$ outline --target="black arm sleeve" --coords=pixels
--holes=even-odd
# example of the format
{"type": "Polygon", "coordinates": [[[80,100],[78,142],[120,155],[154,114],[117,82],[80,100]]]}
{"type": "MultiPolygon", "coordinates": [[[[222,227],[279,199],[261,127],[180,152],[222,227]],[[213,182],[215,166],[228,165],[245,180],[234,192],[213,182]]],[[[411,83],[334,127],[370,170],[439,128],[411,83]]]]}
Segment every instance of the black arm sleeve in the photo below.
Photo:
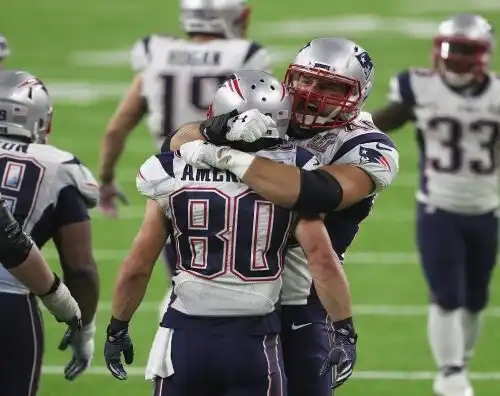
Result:
{"type": "Polygon", "coordinates": [[[342,187],[335,177],[323,170],[319,169],[309,171],[301,169],[301,185],[298,199],[293,208],[296,211],[307,214],[314,214],[327,213],[335,210],[341,204],[343,196],[343,191],[342,187]]]}
{"type": "Polygon", "coordinates": [[[4,200],[2,197],[0,200],[0,263],[7,269],[17,267],[25,261],[29,254],[33,245],[33,241],[22,231],[21,227],[4,204],[4,200]]]}

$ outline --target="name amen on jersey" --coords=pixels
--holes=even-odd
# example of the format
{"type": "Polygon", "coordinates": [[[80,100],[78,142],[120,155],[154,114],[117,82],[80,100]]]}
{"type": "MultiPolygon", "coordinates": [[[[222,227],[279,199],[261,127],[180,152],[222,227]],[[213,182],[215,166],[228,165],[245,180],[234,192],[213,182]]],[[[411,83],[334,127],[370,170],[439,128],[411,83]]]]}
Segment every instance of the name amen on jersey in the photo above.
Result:
{"type": "Polygon", "coordinates": [[[226,170],[220,170],[215,168],[207,169],[194,168],[193,166],[189,165],[185,165],[181,178],[181,180],[209,182],[232,182],[239,183],[241,182],[235,175],[230,172],[226,170]]]}

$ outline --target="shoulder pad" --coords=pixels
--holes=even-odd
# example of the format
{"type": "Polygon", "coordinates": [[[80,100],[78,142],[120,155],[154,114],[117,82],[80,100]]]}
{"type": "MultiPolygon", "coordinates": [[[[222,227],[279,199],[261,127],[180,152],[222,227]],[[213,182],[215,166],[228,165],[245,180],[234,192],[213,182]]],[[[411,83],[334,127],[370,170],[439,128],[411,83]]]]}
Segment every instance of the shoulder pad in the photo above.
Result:
{"type": "Polygon", "coordinates": [[[399,170],[399,154],[396,147],[390,138],[380,131],[367,131],[353,135],[341,145],[335,154],[331,164],[351,164],[360,168],[368,174],[372,179],[375,185],[375,189],[374,193],[384,190],[395,178],[399,170]]]}
{"type": "Polygon", "coordinates": [[[390,80],[390,88],[388,96],[388,99],[392,102],[402,103],[412,108],[416,103],[416,101],[412,83],[412,75],[411,70],[406,70],[401,72],[390,80]]]}
{"type": "Polygon", "coordinates": [[[175,184],[175,180],[173,170],[174,153],[170,151],[152,156],[143,163],[138,172],[136,178],[136,186],[139,192],[148,198],[156,200],[162,197],[168,196],[173,190],[175,184]]]}
{"type": "Polygon", "coordinates": [[[271,57],[268,50],[259,43],[254,41],[247,42],[248,48],[243,59],[242,66],[244,70],[260,70],[270,72],[271,70],[271,57]]]}
{"type": "Polygon", "coordinates": [[[48,144],[42,144],[32,143],[28,145],[27,153],[33,155],[38,160],[42,162],[50,163],[54,164],[61,163],[68,161],[74,158],[74,155],[71,153],[60,149],[52,145],[48,144]]]}
{"type": "Polygon", "coordinates": [[[157,39],[167,39],[176,40],[176,37],[166,35],[158,34],[151,34],[135,42],[130,53],[131,66],[134,72],[141,72],[149,63],[151,59],[151,53],[153,41],[157,39]]]}

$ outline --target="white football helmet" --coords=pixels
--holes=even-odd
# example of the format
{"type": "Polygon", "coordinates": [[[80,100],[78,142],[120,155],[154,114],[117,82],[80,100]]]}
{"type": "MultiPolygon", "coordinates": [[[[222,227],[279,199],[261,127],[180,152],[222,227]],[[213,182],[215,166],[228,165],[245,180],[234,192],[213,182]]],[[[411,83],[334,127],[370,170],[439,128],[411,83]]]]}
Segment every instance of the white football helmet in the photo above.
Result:
{"type": "Polygon", "coordinates": [[[293,62],[288,68],[284,79],[293,97],[292,125],[301,129],[312,129],[321,130],[338,127],[348,123],[358,116],[366,99],[372,90],[374,75],[374,66],[369,54],[361,47],[348,39],[333,37],[315,38],[301,49],[293,62]]]}
{"type": "Polygon", "coordinates": [[[438,32],[434,39],[434,46],[433,57],[434,65],[444,79],[449,85],[457,88],[466,86],[476,81],[481,80],[485,73],[489,70],[494,44],[493,29],[490,23],[481,16],[472,14],[459,14],[441,23],[438,29],[438,32]]]}
{"type": "MultiPolygon", "coordinates": [[[[239,114],[248,110],[257,109],[262,113],[271,117],[276,122],[279,137],[285,139],[290,120],[292,107],[292,99],[283,83],[268,72],[248,70],[235,73],[219,87],[214,97],[214,101],[209,108],[207,118],[237,110],[239,114]]],[[[265,137],[276,138],[276,136],[265,136],[265,137]]]]}
{"type": "Polygon", "coordinates": [[[226,38],[240,38],[244,37],[248,26],[250,9],[245,0],[181,0],[180,6],[182,29],[189,34],[206,34],[222,36],[226,38]]]}
{"type": "Polygon", "coordinates": [[[51,127],[52,117],[52,104],[47,90],[42,81],[27,72],[15,70],[0,70],[0,135],[12,136],[24,138],[30,142],[45,143],[51,127]]]}
{"type": "Polygon", "coordinates": [[[1,34],[0,35],[0,63],[10,55],[10,49],[6,38],[1,34]]]}

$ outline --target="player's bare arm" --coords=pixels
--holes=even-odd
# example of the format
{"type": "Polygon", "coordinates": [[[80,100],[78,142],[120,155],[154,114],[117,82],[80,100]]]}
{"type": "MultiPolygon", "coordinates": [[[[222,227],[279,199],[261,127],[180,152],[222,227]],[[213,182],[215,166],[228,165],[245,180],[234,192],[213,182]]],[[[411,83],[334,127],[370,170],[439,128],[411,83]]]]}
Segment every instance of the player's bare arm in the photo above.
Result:
{"type": "Polygon", "coordinates": [[[177,130],[171,133],[167,138],[162,146],[162,151],[174,151],[179,149],[182,144],[203,138],[200,132],[200,122],[192,122],[184,125],[177,130]]]}
{"type": "Polygon", "coordinates": [[[139,306],[145,294],[150,277],[156,261],[165,243],[166,237],[164,215],[160,204],[154,200],[148,199],[144,219],[140,229],[133,242],[131,249],[120,268],[115,286],[112,308],[112,314],[114,318],[120,321],[128,322],[132,317],[139,306]]]}
{"type": "Polygon", "coordinates": [[[413,111],[411,107],[403,103],[395,102],[390,102],[384,107],[375,111],[372,115],[373,122],[379,129],[385,132],[390,132],[394,130],[399,129],[412,119],[413,115],[413,111]]]}
{"type": "Polygon", "coordinates": [[[322,213],[337,209],[342,209],[350,206],[369,196],[374,190],[374,183],[368,174],[356,166],[347,164],[333,165],[328,165],[312,171],[302,170],[293,166],[278,163],[259,157],[255,157],[250,166],[243,176],[243,182],[267,199],[287,208],[293,208],[299,211],[310,211],[313,207],[315,212],[322,213]]]}
{"type": "Polygon", "coordinates": [[[144,104],[141,96],[142,76],[137,74],[108,124],[106,131],[101,143],[99,173],[102,182],[108,183],[114,180],[115,167],[125,147],[125,142],[127,137],[140,121],[146,112],[144,104]]]}
{"type": "Polygon", "coordinates": [[[337,255],[334,251],[328,234],[323,222],[319,216],[314,218],[301,218],[298,222],[295,231],[295,236],[304,251],[317,293],[323,306],[332,320],[337,321],[344,320],[352,317],[352,310],[350,288],[341,263],[337,255]]]}
{"type": "Polygon", "coordinates": [[[81,309],[83,325],[87,325],[93,321],[96,312],[99,296],[99,277],[96,263],[92,253],[92,244],[91,225],[90,220],[69,224],[60,228],[54,239],[55,244],[59,254],[61,266],[63,270],[65,283],[78,303],[81,309]]]}

